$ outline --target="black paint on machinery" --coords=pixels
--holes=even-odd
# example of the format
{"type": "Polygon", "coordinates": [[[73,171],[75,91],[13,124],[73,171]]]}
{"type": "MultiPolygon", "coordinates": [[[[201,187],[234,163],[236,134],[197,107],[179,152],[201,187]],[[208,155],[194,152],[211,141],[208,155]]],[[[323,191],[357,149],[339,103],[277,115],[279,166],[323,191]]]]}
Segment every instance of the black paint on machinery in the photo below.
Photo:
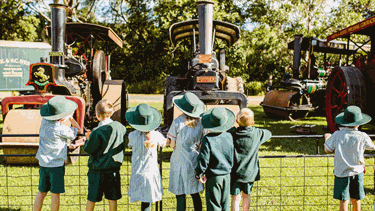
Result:
{"type": "Polygon", "coordinates": [[[331,65],[327,58],[327,54],[338,54],[338,59],[340,62],[341,55],[354,54],[356,47],[355,45],[351,44],[349,49],[346,48],[347,43],[338,41],[332,42],[311,37],[304,37],[301,35],[296,35],[294,41],[288,43],[288,49],[294,50],[293,69],[293,75],[285,74],[283,79],[279,85],[270,85],[262,103],[261,104],[265,112],[269,118],[282,119],[289,119],[293,121],[306,117],[310,111],[315,110],[318,115],[325,115],[325,97],[327,80],[331,70],[331,65]],[[317,67],[315,53],[323,53],[323,63],[322,67],[317,67]],[[303,53],[306,54],[306,66],[302,72],[301,61],[303,53]]]}
{"type": "Polygon", "coordinates": [[[97,123],[94,111],[96,103],[103,98],[108,98],[113,103],[119,104],[121,96],[118,89],[108,93],[110,86],[116,85],[123,86],[122,80],[111,80],[110,73],[110,52],[117,47],[122,47],[123,43],[117,34],[110,28],[94,24],[70,22],[66,23],[66,6],[63,4],[50,4],[52,13],[52,23],[51,27],[47,27],[47,33],[51,36],[52,50],[50,53],[50,59],[51,63],[45,63],[42,58],[41,63],[31,64],[31,79],[28,85],[34,85],[37,91],[40,90],[54,94],[78,96],[82,97],[86,104],[85,126],[90,129],[96,126],[97,123]],[[47,74],[53,69],[53,75],[46,77],[50,77],[50,82],[34,83],[33,77],[36,77],[36,72],[40,72],[44,68],[47,74]]]}
{"type": "Polygon", "coordinates": [[[175,23],[169,28],[171,41],[175,47],[181,41],[185,39],[190,39],[191,43],[192,57],[188,62],[177,67],[173,74],[167,77],[165,82],[164,105],[164,124],[168,127],[176,116],[176,109],[174,112],[172,99],[176,96],[182,95],[187,91],[195,93],[200,99],[204,101],[207,107],[218,105],[233,104],[230,109],[234,110],[238,110],[247,106],[247,99],[243,92],[243,83],[241,77],[231,78],[225,74],[230,69],[225,63],[225,50],[216,48],[216,44],[220,41],[230,47],[239,39],[240,33],[239,27],[233,24],[221,21],[213,20],[213,2],[209,1],[198,1],[198,19],[175,23]]]}

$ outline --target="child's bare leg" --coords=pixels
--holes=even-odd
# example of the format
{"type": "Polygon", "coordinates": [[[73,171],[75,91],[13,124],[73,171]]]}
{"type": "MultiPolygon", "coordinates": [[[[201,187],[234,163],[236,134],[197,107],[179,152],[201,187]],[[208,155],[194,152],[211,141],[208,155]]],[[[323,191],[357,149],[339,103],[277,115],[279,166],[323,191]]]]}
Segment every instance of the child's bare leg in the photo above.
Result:
{"type": "Polygon", "coordinates": [[[89,200],[88,199],[86,206],[86,211],[93,211],[95,207],[95,202],[93,202],[89,200]]]}
{"type": "Polygon", "coordinates": [[[239,211],[239,208],[241,199],[241,195],[239,194],[237,195],[232,195],[231,198],[231,211],[239,211]]]}
{"type": "Polygon", "coordinates": [[[243,211],[248,211],[250,207],[250,204],[251,198],[250,194],[246,194],[242,192],[243,203],[242,208],[243,206],[243,211]]]}
{"type": "Polygon", "coordinates": [[[57,211],[59,210],[60,198],[60,194],[58,193],[51,193],[51,211],[57,211]]]}
{"type": "Polygon", "coordinates": [[[112,211],[117,211],[117,200],[108,200],[109,202],[109,210],[112,211]]]}
{"type": "Polygon", "coordinates": [[[351,201],[353,205],[353,211],[360,211],[361,209],[361,205],[360,200],[355,199],[351,199],[351,201]]]}
{"type": "Polygon", "coordinates": [[[38,193],[37,193],[33,207],[33,210],[35,211],[39,211],[41,210],[43,205],[43,201],[45,197],[47,194],[47,192],[42,192],[38,191],[38,193]]]}
{"type": "Polygon", "coordinates": [[[347,201],[340,200],[340,211],[348,211],[348,202],[350,201],[346,200],[347,201]]]}

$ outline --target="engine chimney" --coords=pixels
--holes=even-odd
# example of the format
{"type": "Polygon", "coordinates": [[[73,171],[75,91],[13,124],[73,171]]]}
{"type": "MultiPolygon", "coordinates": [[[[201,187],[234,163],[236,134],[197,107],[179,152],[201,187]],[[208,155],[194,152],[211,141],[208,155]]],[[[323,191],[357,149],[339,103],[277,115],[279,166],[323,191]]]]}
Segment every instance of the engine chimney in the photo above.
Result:
{"type": "Polygon", "coordinates": [[[64,4],[63,0],[54,0],[54,3],[49,5],[51,7],[52,15],[51,39],[52,43],[52,52],[50,53],[51,59],[51,63],[54,64],[61,66],[65,66],[64,57],[64,50],[65,36],[66,24],[65,26],[66,20],[66,7],[68,7],[64,4]]]}
{"type": "Polygon", "coordinates": [[[211,55],[212,51],[212,44],[213,24],[213,6],[214,2],[210,1],[201,1],[197,2],[198,6],[199,26],[199,38],[200,54],[207,54],[211,55]]]}
{"type": "Polygon", "coordinates": [[[295,35],[294,38],[294,52],[293,69],[293,78],[298,79],[300,79],[300,68],[301,52],[303,37],[302,35],[295,35]]]}

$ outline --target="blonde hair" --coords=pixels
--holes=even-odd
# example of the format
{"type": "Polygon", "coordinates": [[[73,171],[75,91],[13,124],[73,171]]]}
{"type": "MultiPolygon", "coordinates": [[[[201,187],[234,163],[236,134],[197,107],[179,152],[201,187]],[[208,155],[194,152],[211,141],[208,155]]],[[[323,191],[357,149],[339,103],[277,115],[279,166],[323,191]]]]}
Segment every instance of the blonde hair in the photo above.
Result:
{"type": "Polygon", "coordinates": [[[254,124],[254,115],[253,111],[247,108],[244,108],[239,111],[236,117],[236,120],[239,126],[243,126],[244,127],[249,126],[253,124],[254,124]]]}
{"type": "Polygon", "coordinates": [[[113,112],[113,104],[109,101],[105,99],[101,100],[96,104],[96,105],[95,109],[99,117],[100,116],[106,118],[108,118],[112,116],[113,112]]]}
{"type": "Polygon", "coordinates": [[[198,119],[200,118],[196,118],[185,115],[186,116],[185,125],[188,127],[196,128],[195,127],[200,120],[198,119]]]}
{"type": "Polygon", "coordinates": [[[154,141],[152,140],[151,139],[151,132],[145,132],[145,134],[147,141],[144,142],[144,146],[149,149],[153,148],[155,145],[154,141]]]}

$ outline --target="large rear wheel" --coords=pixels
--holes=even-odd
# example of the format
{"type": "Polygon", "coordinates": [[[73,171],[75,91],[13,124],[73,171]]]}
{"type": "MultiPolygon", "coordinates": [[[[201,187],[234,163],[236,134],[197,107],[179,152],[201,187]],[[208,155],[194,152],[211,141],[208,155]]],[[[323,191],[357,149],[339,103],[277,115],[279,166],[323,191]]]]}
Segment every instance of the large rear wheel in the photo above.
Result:
{"type": "Polygon", "coordinates": [[[329,128],[332,132],[336,131],[338,127],[335,121],[335,117],[340,113],[344,111],[347,107],[351,105],[355,105],[359,107],[364,110],[366,106],[366,94],[365,83],[364,78],[360,70],[356,67],[351,67],[336,67],[332,72],[329,77],[327,85],[326,94],[326,115],[327,123],[329,128]]]}
{"type": "Polygon", "coordinates": [[[171,109],[167,109],[167,104],[166,99],[168,94],[173,91],[177,91],[178,89],[177,82],[178,76],[167,76],[164,85],[164,101],[163,105],[164,115],[164,125],[166,125],[168,129],[171,124],[173,120],[173,108],[171,109]]]}
{"type": "Polygon", "coordinates": [[[92,71],[93,80],[91,89],[93,98],[94,98],[94,102],[98,102],[102,99],[103,89],[103,85],[107,78],[107,72],[106,57],[103,50],[99,50],[97,51],[96,51],[93,58],[92,71]]]}

